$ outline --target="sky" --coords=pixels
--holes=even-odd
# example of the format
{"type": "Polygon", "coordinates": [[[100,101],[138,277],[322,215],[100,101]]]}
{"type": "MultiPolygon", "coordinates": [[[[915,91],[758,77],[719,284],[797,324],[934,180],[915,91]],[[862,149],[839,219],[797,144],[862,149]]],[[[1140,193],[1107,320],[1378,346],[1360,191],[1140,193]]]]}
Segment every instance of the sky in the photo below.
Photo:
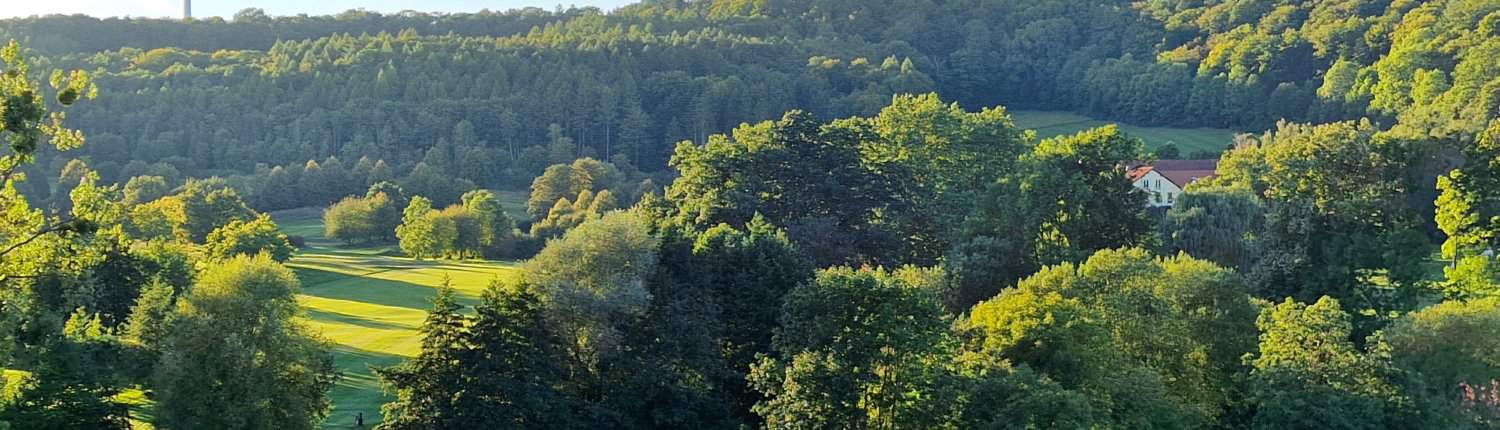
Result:
{"type": "MultiPolygon", "coordinates": [[[[311,15],[327,15],[358,8],[382,12],[395,12],[408,9],[429,12],[474,12],[482,9],[503,10],[533,6],[550,10],[559,5],[595,6],[607,11],[635,1],[631,0],[193,0],[193,13],[195,17],[219,16],[229,18],[237,11],[252,7],[264,9],[271,15],[294,15],[304,13],[311,15]]],[[[181,15],[182,0],[0,0],[0,18],[36,15],[81,13],[93,16],[176,17],[181,15]]]]}

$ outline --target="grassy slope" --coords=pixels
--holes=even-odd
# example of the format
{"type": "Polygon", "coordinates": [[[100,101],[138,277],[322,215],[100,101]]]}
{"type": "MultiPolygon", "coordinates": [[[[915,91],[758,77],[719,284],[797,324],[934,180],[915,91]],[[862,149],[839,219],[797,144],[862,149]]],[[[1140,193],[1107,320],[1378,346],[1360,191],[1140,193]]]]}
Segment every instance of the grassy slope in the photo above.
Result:
{"type": "Polygon", "coordinates": [[[323,428],[353,428],[355,413],[364,412],[367,427],[379,422],[379,406],[389,401],[370,368],[390,366],[416,354],[420,347],[419,328],[429,307],[428,301],[446,274],[450,278],[462,303],[473,305],[490,281],[514,276],[514,264],[483,262],[415,261],[405,258],[387,256],[390,250],[383,248],[345,248],[322,238],[320,220],[296,213],[277,219],[285,231],[306,237],[311,247],[298,254],[287,264],[294,269],[302,283],[301,299],[313,328],[335,343],[334,359],[344,378],[330,393],[335,408],[323,428]]]}
{"type": "MultiPolygon", "coordinates": [[[[1149,150],[1170,142],[1176,144],[1184,157],[1196,151],[1222,152],[1232,141],[1235,132],[1227,129],[1193,128],[1144,127],[1119,123],[1121,130],[1130,135],[1144,140],[1149,150]]],[[[1067,112],[1037,111],[1010,111],[1017,126],[1027,129],[1036,130],[1038,138],[1044,138],[1074,134],[1084,130],[1111,124],[1109,121],[1103,121],[1067,112]]]]}

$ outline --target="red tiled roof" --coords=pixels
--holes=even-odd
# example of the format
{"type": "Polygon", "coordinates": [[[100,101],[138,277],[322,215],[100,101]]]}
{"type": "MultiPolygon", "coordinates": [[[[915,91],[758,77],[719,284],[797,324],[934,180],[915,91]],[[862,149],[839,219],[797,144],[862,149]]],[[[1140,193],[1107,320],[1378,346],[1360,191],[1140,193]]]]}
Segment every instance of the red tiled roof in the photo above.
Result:
{"type": "Polygon", "coordinates": [[[1149,165],[1141,165],[1129,170],[1128,177],[1133,181],[1137,180],[1150,172],[1155,171],[1180,188],[1184,188],[1189,184],[1199,179],[1210,178],[1216,176],[1218,159],[1210,160],[1161,160],[1149,165]]]}

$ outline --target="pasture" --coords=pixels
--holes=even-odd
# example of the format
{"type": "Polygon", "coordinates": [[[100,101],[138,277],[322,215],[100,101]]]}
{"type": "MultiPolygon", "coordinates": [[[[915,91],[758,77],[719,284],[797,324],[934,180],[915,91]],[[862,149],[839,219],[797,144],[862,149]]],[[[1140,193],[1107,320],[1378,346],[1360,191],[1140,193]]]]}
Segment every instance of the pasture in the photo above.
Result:
{"type": "Polygon", "coordinates": [[[1044,111],[1009,111],[1017,126],[1026,129],[1036,130],[1038,139],[1074,134],[1081,131],[1110,124],[1117,124],[1122,131],[1130,135],[1144,140],[1148,151],[1169,143],[1175,143],[1184,158],[1196,151],[1220,153],[1231,143],[1236,132],[1228,129],[1198,128],[1148,127],[1099,120],[1068,112],[1044,111]]]}

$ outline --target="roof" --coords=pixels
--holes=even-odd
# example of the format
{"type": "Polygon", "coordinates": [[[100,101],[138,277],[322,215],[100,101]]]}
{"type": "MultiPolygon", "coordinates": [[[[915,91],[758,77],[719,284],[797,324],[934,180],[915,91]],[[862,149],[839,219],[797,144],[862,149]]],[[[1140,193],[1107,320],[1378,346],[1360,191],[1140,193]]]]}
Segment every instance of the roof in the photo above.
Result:
{"type": "Polygon", "coordinates": [[[1210,159],[1208,160],[1160,160],[1150,164],[1140,164],[1129,169],[1128,176],[1131,181],[1135,181],[1153,171],[1164,177],[1178,187],[1183,188],[1197,180],[1216,176],[1218,159],[1210,159]]]}

